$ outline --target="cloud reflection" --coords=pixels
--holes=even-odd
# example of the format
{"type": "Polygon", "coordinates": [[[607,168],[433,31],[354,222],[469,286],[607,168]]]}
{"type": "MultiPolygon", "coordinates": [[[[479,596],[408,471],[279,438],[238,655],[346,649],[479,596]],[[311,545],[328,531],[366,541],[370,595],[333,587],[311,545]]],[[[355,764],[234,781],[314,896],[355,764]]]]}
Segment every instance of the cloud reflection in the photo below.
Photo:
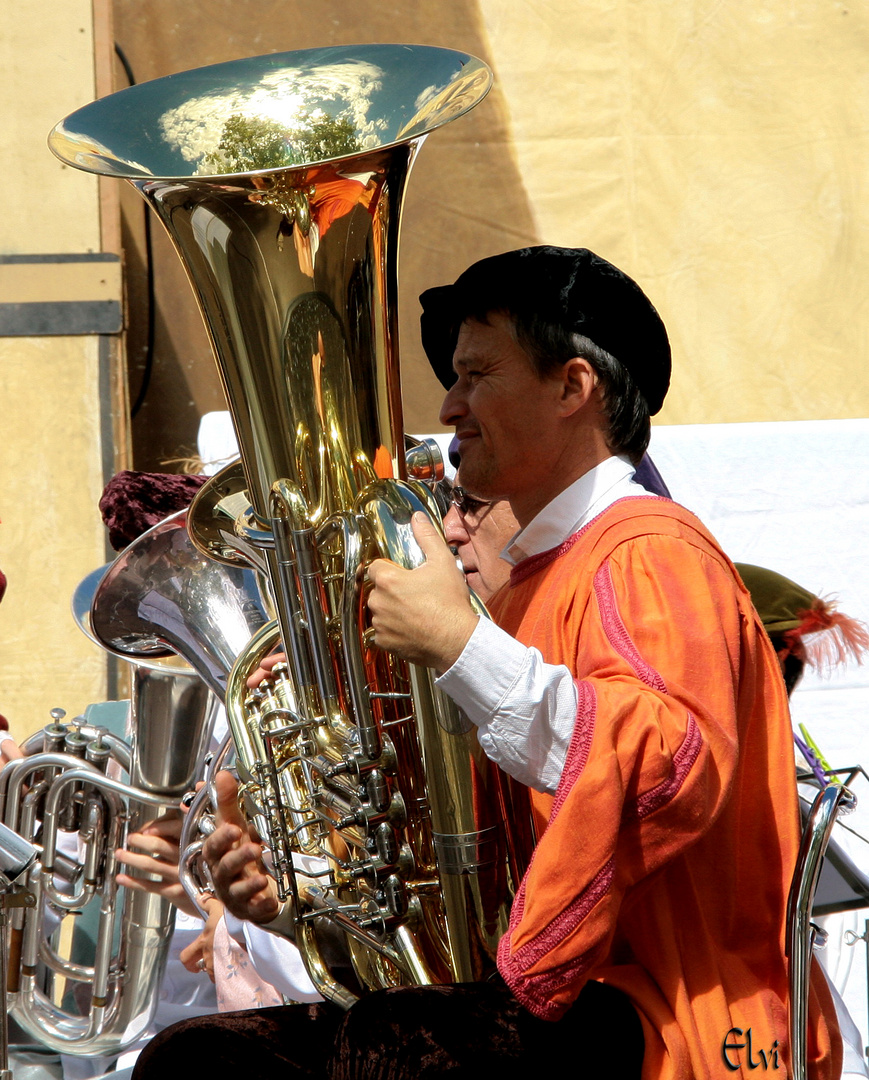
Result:
{"type": "Polygon", "coordinates": [[[278,124],[287,131],[289,165],[295,157],[303,156],[302,148],[293,146],[293,131],[314,122],[341,121],[355,131],[357,145],[363,150],[378,146],[387,124],[385,119],[370,116],[373,95],[381,89],[385,72],[377,64],[361,61],[347,61],[313,68],[289,67],[265,73],[255,86],[238,87],[200,95],[164,113],[159,120],[162,137],[202,174],[215,173],[215,161],[221,158],[220,144],[229,121],[240,116],[272,126],[278,124]]]}

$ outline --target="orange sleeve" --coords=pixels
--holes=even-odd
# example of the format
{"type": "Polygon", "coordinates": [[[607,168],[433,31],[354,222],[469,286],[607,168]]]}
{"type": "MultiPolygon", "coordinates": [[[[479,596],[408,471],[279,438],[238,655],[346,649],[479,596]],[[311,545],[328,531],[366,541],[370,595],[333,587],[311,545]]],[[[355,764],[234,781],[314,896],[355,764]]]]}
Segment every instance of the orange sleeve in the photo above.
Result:
{"type": "Polygon", "coordinates": [[[579,612],[551,629],[549,642],[534,641],[549,662],[566,662],[577,678],[579,705],[574,735],[549,822],[515,900],[508,931],[499,946],[499,969],[518,999],[540,1018],[558,1019],[578,995],[590,972],[608,959],[620,911],[628,893],[697,841],[715,820],[728,796],[736,764],[742,626],[751,613],[739,596],[740,587],[727,563],[677,537],[654,535],[621,544],[595,572],[591,602],[568,604],[568,610],[579,612]]]}

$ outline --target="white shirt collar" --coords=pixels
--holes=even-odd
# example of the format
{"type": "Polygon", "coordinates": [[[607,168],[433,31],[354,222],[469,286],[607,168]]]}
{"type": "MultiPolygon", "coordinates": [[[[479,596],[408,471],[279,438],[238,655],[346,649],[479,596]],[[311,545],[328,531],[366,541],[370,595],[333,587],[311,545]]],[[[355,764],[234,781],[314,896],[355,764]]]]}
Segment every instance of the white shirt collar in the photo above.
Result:
{"type": "Polygon", "coordinates": [[[527,526],[514,535],[500,556],[513,566],[526,558],[556,547],[617,500],[626,497],[649,495],[648,491],[633,481],[635,468],[626,457],[609,457],[576,480],[544,507],[527,526]]]}

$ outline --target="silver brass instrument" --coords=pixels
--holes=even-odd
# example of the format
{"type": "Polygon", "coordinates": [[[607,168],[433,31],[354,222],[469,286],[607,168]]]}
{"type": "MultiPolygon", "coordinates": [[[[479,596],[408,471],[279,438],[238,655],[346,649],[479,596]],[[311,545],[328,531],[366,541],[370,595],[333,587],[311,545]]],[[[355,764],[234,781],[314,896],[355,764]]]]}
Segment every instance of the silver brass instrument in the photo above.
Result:
{"type": "MultiPolygon", "coordinates": [[[[131,831],[177,807],[180,794],[148,790],[127,743],[99,728],[82,722],[66,725],[57,720],[25,744],[26,756],[7,765],[0,777],[0,797],[7,826],[38,844],[41,855],[28,872],[27,887],[35,898],[35,906],[18,909],[11,914],[12,944],[7,1000],[10,1013],[33,1038],[59,1052],[89,1055],[117,1053],[144,1034],[156,1009],[157,992],[174,923],[174,909],[159,897],[118,888],[114,875],[121,870],[114,853],[131,831]],[[65,915],[79,915],[92,904],[100,910],[93,962],[81,963],[54,947],[54,932],[65,915]],[[65,983],[83,989],[85,998],[75,993],[75,1006],[56,1000],[65,983]],[[112,765],[130,772],[130,784],[105,774],[112,765]]],[[[178,677],[201,682],[195,674],[162,672],[177,686],[178,677]]],[[[183,723],[196,721],[185,708],[183,723]]]]}
{"type": "Polygon", "coordinates": [[[309,50],[235,61],[136,86],[81,109],[56,127],[49,143],[61,160],[88,171],[128,179],[162,220],[189,274],[209,331],[240,447],[244,482],[204,489],[191,511],[191,533],[213,537],[205,549],[232,564],[244,560],[266,568],[278,620],[255,635],[229,676],[226,699],[246,808],[271,851],[280,893],[295,902],[296,938],[313,980],[324,996],[348,1006],[356,998],[326,969],[316,927],[327,919],[345,931],[360,984],[370,987],[478,979],[490,972],[510,907],[511,874],[494,774],[467,722],[434,686],[429,674],[371,647],[366,630],[364,566],[381,556],[411,568],[423,561],[409,525],[414,510],[437,514],[428,488],[407,476],[397,362],[397,243],[403,191],[415,154],[427,133],[472,109],[489,91],[491,71],[469,55],[428,47],[372,45],[309,50]],[[281,641],[288,655],[286,669],[257,693],[247,692],[246,678],[281,641]],[[308,884],[298,887],[295,871],[302,863],[308,884]]]}
{"type": "MultiPolygon", "coordinates": [[[[227,676],[240,652],[268,619],[260,599],[256,578],[252,570],[219,564],[203,554],[192,544],[187,527],[187,511],[181,511],[159,522],[128,546],[104,572],[96,572],[98,584],[89,594],[86,587],[74,601],[76,617],[85,632],[106,651],[140,665],[151,659],[181,656],[222,702],[225,694],[227,676]]],[[[156,769],[174,749],[161,742],[147,753],[156,769]]],[[[139,746],[145,747],[150,732],[138,731],[139,746]]]]}
{"type": "MultiPolygon", "coordinates": [[[[144,668],[148,659],[176,656],[185,660],[222,703],[225,699],[227,678],[236,659],[256,632],[268,621],[256,575],[238,559],[215,561],[211,555],[203,555],[191,541],[187,511],[179,511],[153,527],[122,552],[111,566],[95,572],[81,584],[74,600],[74,615],[84,631],[109,652],[144,668]]],[[[205,920],[207,913],[199,906],[199,893],[211,883],[202,865],[194,875],[189,864],[197,860],[202,846],[201,830],[215,812],[209,784],[197,794],[184,821],[181,845],[182,879],[189,896],[205,920]]],[[[234,477],[238,467],[232,464],[208,484],[208,492],[225,495],[238,492],[234,477]]],[[[200,779],[209,776],[227,756],[226,740],[200,779]]],[[[156,760],[166,757],[167,747],[151,742],[149,756],[156,760]]],[[[146,730],[140,732],[140,746],[149,738],[146,730]]],[[[206,538],[198,537],[202,547],[206,538]]]]}
{"type": "Polygon", "coordinates": [[[89,1055],[118,1053],[147,1030],[159,999],[159,987],[174,926],[174,907],[164,898],[117,887],[115,849],[124,846],[127,834],[178,807],[180,798],[198,780],[218,701],[198,673],[172,655],[182,646],[222,698],[227,671],[237,652],[265,620],[248,571],[225,568],[202,556],[187,539],[183,512],[153,527],[120,554],[114,563],[87,576],[75,593],[72,612],[84,632],[102,647],[133,662],[129,741],[86,722],[61,723],[62,710],[54,710],[55,722],[25,743],[25,758],[10,763],[0,775],[0,821],[38,846],[40,856],[28,871],[27,886],[37,902],[11,912],[13,953],[8,990],[9,1011],[30,1035],[58,1052],[89,1055]],[[98,908],[93,961],[84,962],[54,947],[54,930],[65,915],[79,915],[98,908]],[[58,1001],[65,980],[68,997],[58,1001]]]}

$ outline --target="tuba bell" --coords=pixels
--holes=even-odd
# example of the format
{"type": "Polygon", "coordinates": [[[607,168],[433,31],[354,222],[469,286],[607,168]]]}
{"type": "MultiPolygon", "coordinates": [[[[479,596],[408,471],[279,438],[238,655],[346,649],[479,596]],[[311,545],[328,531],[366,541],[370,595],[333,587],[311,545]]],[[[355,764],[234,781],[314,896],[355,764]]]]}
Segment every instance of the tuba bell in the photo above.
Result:
{"type": "Polygon", "coordinates": [[[361,987],[475,980],[493,971],[496,945],[507,924],[512,885],[525,853],[507,850],[495,768],[484,758],[470,724],[435,687],[430,673],[373,648],[367,628],[365,566],[379,556],[412,568],[424,561],[409,524],[419,509],[441,524],[430,489],[410,475],[404,453],[397,357],[397,246],[403,191],[418,149],[427,134],[478,105],[491,85],[489,67],[467,54],[421,46],[373,45],[308,50],[234,61],[132,87],[79,110],[56,127],[49,140],[54,153],[73,167],[130,180],[160,217],[187,270],[206,322],[241,450],[242,481],[203,490],[191,509],[191,533],[212,537],[205,549],[213,557],[265,567],[276,616],[241,653],[227,681],[226,700],[245,808],[271,851],[279,894],[294,903],[295,936],[313,981],[324,996],[348,1007],[356,995],[330,973],[318,944],[318,927],[327,921],[344,931],[361,987]],[[247,676],[282,642],[288,661],[273,681],[251,694],[247,676]]]}

